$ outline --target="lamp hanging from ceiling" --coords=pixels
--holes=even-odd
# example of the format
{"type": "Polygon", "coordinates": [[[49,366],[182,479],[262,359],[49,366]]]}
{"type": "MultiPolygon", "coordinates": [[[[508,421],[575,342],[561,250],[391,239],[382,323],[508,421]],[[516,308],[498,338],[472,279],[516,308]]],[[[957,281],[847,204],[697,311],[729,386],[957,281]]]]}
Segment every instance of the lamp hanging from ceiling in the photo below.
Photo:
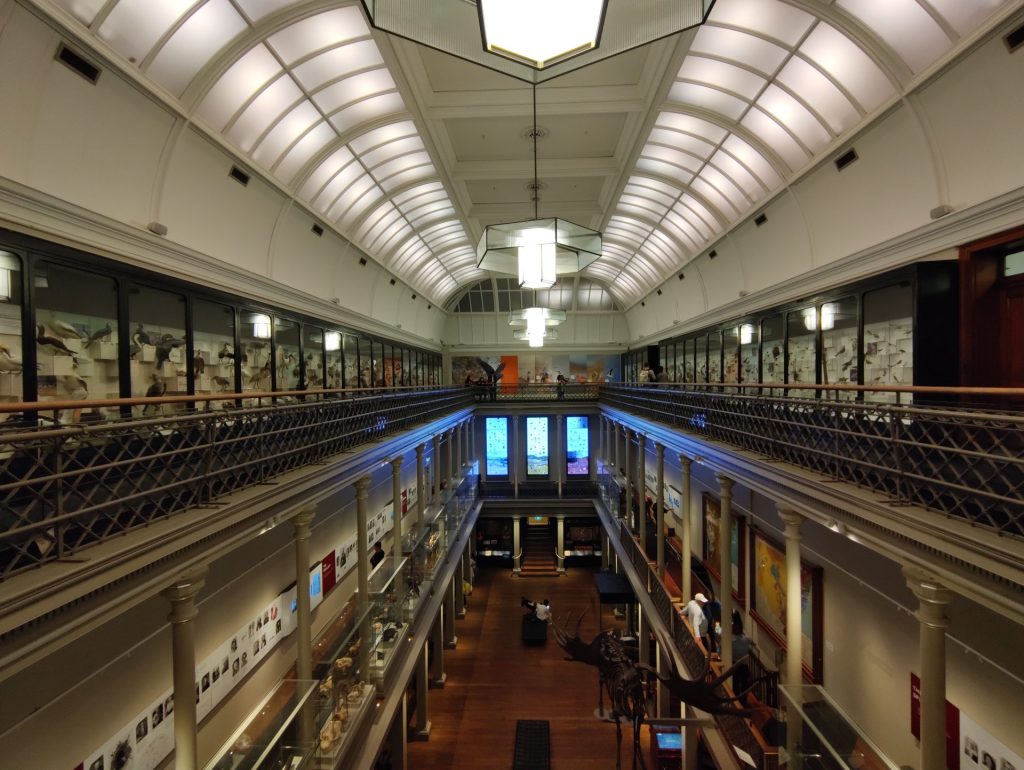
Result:
{"type": "Polygon", "coordinates": [[[512,336],[516,339],[529,341],[530,347],[541,347],[545,339],[556,339],[558,334],[553,329],[566,320],[566,311],[537,307],[531,307],[509,313],[509,325],[515,327],[525,327],[515,329],[512,336]]]}
{"type": "Polygon", "coordinates": [[[597,48],[600,42],[608,0],[478,0],[478,8],[485,49],[492,53],[540,70],[597,48]]]}
{"type": "Polygon", "coordinates": [[[559,275],[578,273],[602,255],[602,233],[559,218],[539,218],[539,184],[537,166],[537,143],[539,135],[537,120],[536,85],[532,85],[533,124],[530,134],[533,145],[533,182],[531,186],[534,209],[532,220],[486,226],[477,247],[477,268],[495,272],[518,275],[520,288],[541,289],[552,287],[559,275]]]}

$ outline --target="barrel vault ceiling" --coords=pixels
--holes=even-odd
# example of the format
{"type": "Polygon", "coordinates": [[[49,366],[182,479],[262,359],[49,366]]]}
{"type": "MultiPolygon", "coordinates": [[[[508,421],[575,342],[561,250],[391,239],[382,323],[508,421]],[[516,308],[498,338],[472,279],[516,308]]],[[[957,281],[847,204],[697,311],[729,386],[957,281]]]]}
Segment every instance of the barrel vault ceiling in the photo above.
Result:
{"type": "MultiPolygon", "coordinates": [[[[442,306],[457,292],[488,275],[476,268],[474,245],[486,225],[532,217],[531,87],[512,78],[372,29],[359,2],[283,0],[25,0],[49,15],[93,50],[127,70],[198,126],[214,135],[409,285],[442,306]]],[[[845,138],[877,117],[984,32],[1021,6],[1021,0],[716,0],[707,24],[538,85],[540,215],[562,217],[605,232],[605,254],[583,273],[609,288],[626,310],[817,161],[841,149],[845,138]]]]}

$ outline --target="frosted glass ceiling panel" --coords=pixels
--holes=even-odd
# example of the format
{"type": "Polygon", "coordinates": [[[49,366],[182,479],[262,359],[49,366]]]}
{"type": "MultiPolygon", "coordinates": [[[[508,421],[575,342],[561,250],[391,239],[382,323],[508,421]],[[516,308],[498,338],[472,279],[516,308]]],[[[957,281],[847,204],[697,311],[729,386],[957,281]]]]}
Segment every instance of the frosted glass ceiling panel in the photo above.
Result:
{"type": "Polygon", "coordinates": [[[669,101],[680,104],[687,104],[723,114],[732,120],[738,120],[748,106],[747,102],[724,92],[706,86],[682,82],[675,82],[671,88],[669,94],[669,101]]]}
{"type": "Polygon", "coordinates": [[[854,126],[860,117],[855,107],[833,82],[801,57],[794,57],[784,67],[777,79],[815,109],[826,121],[834,133],[839,134],[854,126]]]}
{"type": "Polygon", "coordinates": [[[717,217],[699,200],[689,194],[685,194],[673,209],[687,220],[694,224],[705,237],[709,237],[721,227],[717,217]]]}
{"type": "Polygon", "coordinates": [[[693,172],[698,171],[702,166],[704,161],[704,157],[695,157],[688,153],[659,145],[647,145],[642,152],[641,157],[666,162],[686,169],[693,172]]]}
{"type": "Polygon", "coordinates": [[[275,173],[290,186],[297,182],[294,177],[315,155],[326,147],[337,136],[333,129],[326,123],[320,123],[295,143],[275,169],[275,173]]]}
{"type": "Polygon", "coordinates": [[[147,74],[174,94],[180,96],[194,77],[219,50],[246,28],[246,23],[227,0],[210,0],[189,17],[164,45],[147,70],[147,74]]]}
{"type": "Polygon", "coordinates": [[[764,78],[737,66],[716,60],[694,55],[690,55],[684,60],[676,79],[696,81],[715,85],[722,89],[733,92],[750,101],[757,95],[767,82],[764,78]]]}
{"type": "Polygon", "coordinates": [[[652,179],[648,177],[634,176],[629,179],[629,185],[634,185],[655,191],[674,200],[680,194],[681,189],[674,187],[659,180],[652,179]]]}
{"type": "Polygon", "coordinates": [[[659,144],[686,151],[702,158],[708,157],[715,149],[714,145],[698,137],[663,128],[654,128],[650,134],[649,142],[659,144]]]}
{"type": "Polygon", "coordinates": [[[733,30],[705,25],[700,28],[690,50],[695,53],[705,53],[724,59],[736,61],[768,75],[774,74],[787,55],[787,50],[777,45],[749,34],[733,30]]]}
{"type": "Polygon", "coordinates": [[[402,217],[399,211],[389,202],[385,200],[375,209],[369,213],[355,232],[355,236],[358,240],[365,241],[369,240],[369,234],[386,228],[402,217]]]}
{"type": "Polygon", "coordinates": [[[409,120],[404,120],[390,123],[382,127],[370,130],[349,142],[353,150],[361,155],[374,147],[388,143],[400,138],[417,135],[414,123],[409,120]]]}
{"type": "Polygon", "coordinates": [[[916,0],[839,0],[839,5],[857,17],[883,39],[904,61],[913,72],[920,72],[937,59],[951,46],[951,42],[939,25],[916,0]]]}
{"type": "Polygon", "coordinates": [[[89,26],[101,8],[106,4],[106,0],[56,0],[56,4],[66,10],[85,25],[89,26]]]}
{"type": "Polygon", "coordinates": [[[335,176],[331,180],[313,202],[321,209],[332,209],[341,195],[358,181],[364,188],[368,185],[372,185],[372,179],[367,175],[358,162],[353,162],[346,166],[335,176]]]}
{"type": "Polygon", "coordinates": [[[662,127],[703,137],[710,142],[718,143],[728,134],[727,130],[709,121],[689,115],[666,111],[659,114],[656,125],[662,127]]]}
{"type": "Polygon", "coordinates": [[[705,180],[729,200],[738,212],[742,212],[750,203],[743,190],[730,179],[713,167],[707,165],[701,173],[701,179],[705,180]]]}
{"type": "Polygon", "coordinates": [[[742,122],[744,126],[778,153],[791,169],[795,171],[803,166],[809,158],[807,154],[791,136],[777,123],[760,110],[754,109],[747,114],[742,122]]]}
{"type": "Polygon", "coordinates": [[[341,43],[369,35],[369,30],[358,7],[353,5],[313,16],[292,25],[272,36],[268,40],[269,44],[279,54],[286,64],[290,64],[303,57],[320,50],[335,46],[341,43]]]}
{"type": "Polygon", "coordinates": [[[976,28],[999,7],[1004,4],[1005,0],[951,0],[929,0],[931,6],[942,15],[945,20],[953,27],[960,36],[965,36],[976,28]]]}
{"type": "Polygon", "coordinates": [[[302,94],[290,77],[285,76],[278,79],[255,98],[226,133],[227,138],[247,152],[269,126],[302,98],[302,94]]]}
{"type": "Polygon", "coordinates": [[[332,219],[357,216],[371,207],[383,197],[382,192],[376,186],[369,175],[363,174],[348,185],[332,204],[329,213],[332,219]]]}
{"type": "Polygon", "coordinates": [[[391,93],[373,97],[357,103],[331,116],[330,121],[340,133],[345,134],[355,127],[372,120],[391,114],[404,113],[405,106],[400,95],[396,93],[391,93]]]}
{"type": "Polygon", "coordinates": [[[727,152],[719,151],[710,159],[709,164],[720,171],[743,190],[746,194],[755,200],[763,196],[764,189],[755,176],[727,152]]]}
{"type": "Polygon", "coordinates": [[[714,6],[710,19],[711,24],[721,24],[754,30],[764,35],[775,38],[791,46],[796,44],[814,21],[814,17],[796,8],[775,0],[729,0],[729,2],[719,2],[714,6]]]}
{"type": "Polygon", "coordinates": [[[662,229],[669,236],[689,250],[694,251],[699,249],[699,244],[703,243],[703,239],[691,223],[674,214],[665,218],[659,227],[659,233],[662,229]]]}
{"type": "Polygon", "coordinates": [[[214,129],[221,131],[232,117],[250,97],[272,79],[281,73],[282,69],[269,51],[262,45],[258,45],[243,56],[225,72],[202,101],[197,113],[214,129]]]}
{"type": "Polygon", "coordinates": [[[385,191],[389,193],[394,190],[413,183],[419,180],[432,177],[436,175],[433,165],[428,163],[422,166],[401,172],[381,181],[381,186],[385,191]]]}
{"type": "Polygon", "coordinates": [[[727,221],[732,221],[738,215],[738,211],[720,191],[716,189],[702,177],[698,177],[691,184],[691,189],[702,197],[709,205],[714,207],[727,221]]]}
{"type": "Polygon", "coordinates": [[[693,177],[693,172],[687,172],[680,168],[663,162],[650,159],[640,158],[635,165],[636,170],[661,176],[676,181],[682,185],[688,184],[693,177]]]}
{"type": "Polygon", "coordinates": [[[781,184],[782,179],[765,156],[743,139],[736,135],[730,135],[722,144],[722,149],[728,152],[763,182],[770,190],[781,184]]]}
{"type": "Polygon", "coordinates": [[[650,242],[655,244],[665,253],[673,255],[673,259],[677,259],[681,254],[680,243],[676,241],[667,234],[663,232],[659,229],[652,232],[650,236],[650,242]]]}
{"type": "Polygon", "coordinates": [[[196,4],[198,0],[165,0],[155,3],[150,0],[121,0],[116,3],[99,28],[98,35],[132,63],[141,63],[161,37],[167,33],[176,22],[196,4]]]}
{"type": "Polygon", "coordinates": [[[653,209],[648,206],[640,205],[635,202],[620,200],[616,210],[620,213],[629,215],[655,223],[659,221],[661,215],[658,211],[653,209]]]}
{"type": "Polygon", "coordinates": [[[253,21],[257,21],[264,16],[270,13],[292,5],[295,5],[302,0],[236,0],[238,4],[249,18],[253,21]]]}
{"type": "Polygon", "coordinates": [[[253,156],[256,161],[269,168],[275,164],[283,152],[303,133],[321,119],[320,113],[307,101],[303,101],[288,113],[264,138],[254,150],[253,156]]]}
{"type": "Polygon", "coordinates": [[[881,70],[867,54],[849,39],[832,27],[820,22],[801,47],[799,51],[828,73],[857,99],[864,111],[869,112],[895,93],[893,85],[881,70]]]}
{"type": "Polygon", "coordinates": [[[332,84],[312,95],[314,100],[320,108],[329,113],[369,96],[394,89],[396,85],[387,70],[383,68],[358,74],[332,84]]]}
{"type": "Polygon", "coordinates": [[[360,156],[363,163],[367,168],[371,169],[390,159],[406,154],[423,150],[422,140],[417,136],[412,136],[394,141],[365,153],[360,156]]]}
{"type": "Polygon", "coordinates": [[[407,203],[413,203],[413,205],[418,205],[419,201],[413,199],[428,200],[435,200],[442,199],[446,197],[443,187],[440,182],[435,181],[418,186],[395,195],[392,200],[397,205],[402,206],[407,203]]]}
{"type": "Polygon", "coordinates": [[[324,185],[347,164],[352,160],[353,156],[347,147],[339,147],[318,165],[303,185],[299,192],[300,197],[310,201],[319,194],[324,185]]]}
{"type": "Polygon", "coordinates": [[[348,44],[325,52],[295,67],[293,71],[296,77],[303,87],[311,91],[332,80],[342,78],[360,70],[383,66],[384,62],[373,40],[365,40],[348,44]]]}
{"type": "Polygon", "coordinates": [[[800,139],[803,144],[813,151],[819,150],[827,144],[830,139],[830,135],[823,125],[801,104],[788,93],[773,84],[765,92],[757,102],[758,106],[774,117],[800,139]]]}
{"type": "Polygon", "coordinates": [[[654,204],[662,206],[666,209],[671,206],[678,194],[674,195],[670,195],[645,187],[636,184],[630,183],[623,189],[623,196],[627,195],[641,198],[649,202],[648,206],[654,204]]]}

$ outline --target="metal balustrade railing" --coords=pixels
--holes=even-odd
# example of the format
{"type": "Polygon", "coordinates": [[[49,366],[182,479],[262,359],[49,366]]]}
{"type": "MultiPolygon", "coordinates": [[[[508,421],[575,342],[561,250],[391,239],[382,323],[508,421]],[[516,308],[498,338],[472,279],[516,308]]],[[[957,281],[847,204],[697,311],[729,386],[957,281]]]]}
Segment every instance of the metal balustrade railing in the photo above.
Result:
{"type": "Polygon", "coordinates": [[[565,384],[549,383],[523,383],[502,381],[496,385],[466,385],[466,389],[472,392],[477,401],[482,403],[495,402],[550,401],[564,400],[573,401],[597,401],[602,383],[589,383],[569,382],[565,384]]]}
{"type": "MultiPolygon", "coordinates": [[[[1024,536],[1024,413],[986,408],[848,400],[849,394],[884,392],[856,386],[805,386],[802,390],[819,393],[820,398],[790,398],[767,394],[781,390],[778,386],[640,386],[604,385],[601,389],[601,402],[712,440],[720,441],[878,492],[898,503],[914,505],[956,516],[1007,535],[1024,536]]],[[[1024,391],[999,389],[891,388],[884,390],[951,401],[961,398],[999,398],[1002,405],[1024,397],[1024,391]]]]}
{"type": "Polygon", "coordinates": [[[472,405],[472,397],[462,388],[419,388],[231,394],[4,405],[0,411],[18,415],[21,425],[0,433],[0,579],[46,562],[67,557],[88,546],[187,509],[209,504],[222,495],[270,480],[282,474],[472,405]],[[112,409],[115,415],[141,405],[147,411],[182,409],[173,413],[97,422],[61,424],[74,410],[112,409]]]}

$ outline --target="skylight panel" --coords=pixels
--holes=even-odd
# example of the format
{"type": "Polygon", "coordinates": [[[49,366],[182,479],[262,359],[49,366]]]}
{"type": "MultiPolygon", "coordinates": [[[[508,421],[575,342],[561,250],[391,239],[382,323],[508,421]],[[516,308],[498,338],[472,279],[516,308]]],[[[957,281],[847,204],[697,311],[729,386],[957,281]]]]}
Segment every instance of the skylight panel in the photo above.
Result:
{"type": "Polygon", "coordinates": [[[800,169],[809,159],[809,155],[780,125],[759,109],[753,109],[743,118],[742,125],[773,149],[793,171],[800,169]]]}
{"type": "Polygon", "coordinates": [[[763,35],[775,38],[790,46],[795,45],[814,22],[814,16],[787,4],[773,0],[732,0],[715,4],[709,22],[754,30],[763,35]]]}
{"type": "Polygon", "coordinates": [[[799,52],[813,61],[846,89],[859,103],[864,112],[869,112],[895,93],[893,85],[882,71],[866,53],[848,38],[831,26],[821,22],[815,28],[801,47],[799,52]]]}
{"type": "Polygon", "coordinates": [[[345,134],[355,127],[391,114],[403,113],[406,109],[401,97],[398,93],[391,93],[373,97],[358,102],[331,116],[330,121],[341,134],[345,134]]]}
{"type": "Polygon", "coordinates": [[[299,191],[299,197],[311,202],[316,198],[327,183],[343,168],[352,161],[354,157],[348,147],[339,147],[334,151],[313,170],[299,191]]]}
{"type": "Polygon", "coordinates": [[[268,38],[269,44],[281,57],[285,64],[291,64],[301,58],[318,51],[336,46],[347,41],[369,36],[369,30],[357,5],[351,5],[307,18],[290,26],[268,38]]]}
{"type": "Polygon", "coordinates": [[[249,152],[252,146],[270,125],[302,98],[302,94],[290,77],[282,76],[269,86],[253,100],[227,132],[225,136],[244,151],[249,152]]]}
{"type": "Polygon", "coordinates": [[[89,26],[97,14],[104,6],[107,0],[55,0],[56,4],[66,10],[85,25],[89,26]]]}
{"type": "Polygon", "coordinates": [[[914,73],[921,72],[951,47],[951,42],[940,26],[916,0],[839,0],[839,5],[858,18],[889,45],[904,61],[914,73]]]}
{"type": "Polygon", "coordinates": [[[654,230],[650,235],[649,242],[655,243],[666,254],[672,255],[673,259],[679,258],[684,252],[688,241],[679,241],[675,240],[668,234],[659,228],[654,230]]]}
{"type": "Polygon", "coordinates": [[[677,241],[693,251],[697,250],[699,246],[705,239],[691,223],[675,212],[669,212],[659,225],[659,230],[667,233],[677,241]]]}
{"type": "Polygon", "coordinates": [[[629,180],[629,184],[649,190],[651,190],[673,200],[679,196],[681,189],[668,184],[662,181],[642,176],[632,176],[629,180]]]}
{"type": "Polygon", "coordinates": [[[769,161],[760,150],[756,149],[745,140],[734,134],[728,137],[722,144],[722,149],[727,152],[745,167],[749,169],[769,190],[774,189],[782,183],[782,179],[769,161]]]}
{"type": "Polygon", "coordinates": [[[678,182],[682,185],[688,184],[693,178],[694,172],[687,171],[676,166],[663,161],[645,158],[641,157],[636,164],[636,170],[658,175],[678,182]]]}
{"type": "Polygon", "coordinates": [[[270,169],[290,145],[308,129],[321,119],[321,115],[310,102],[304,100],[283,117],[277,124],[260,142],[253,152],[253,159],[270,169]]]}
{"type": "Polygon", "coordinates": [[[764,196],[765,189],[755,176],[728,153],[720,150],[709,160],[709,165],[723,174],[735,185],[742,189],[745,194],[754,201],[764,196]]]}
{"type": "Polygon", "coordinates": [[[709,157],[715,149],[715,145],[699,137],[673,130],[662,128],[653,128],[648,141],[652,144],[657,144],[688,152],[702,159],[709,157]]]}
{"type": "Polygon", "coordinates": [[[448,198],[440,181],[435,181],[422,184],[414,188],[411,188],[395,195],[392,199],[395,204],[403,207],[409,204],[414,205],[418,205],[423,201],[427,201],[442,200],[448,198]]]}
{"type": "Polygon", "coordinates": [[[832,139],[827,130],[807,108],[788,93],[777,86],[771,84],[756,104],[788,129],[808,148],[813,152],[820,150],[832,139]]]}
{"type": "Polygon", "coordinates": [[[403,120],[390,123],[384,126],[370,130],[351,140],[350,145],[357,154],[362,155],[375,147],[384,145],[398,139],[410,136],[418,136],[414,123],[410,120],[403,120]]]}
{"type": "Polygon", "coordinates": [[[687,192],[680,200],[666,217],[671,217],[674,212],[693,225],[703,238],[709,238],[719,231],[722,224],[714,214],[699,200],[687,192]]]}
{"type": "Polygon", "coordinates": [[[147,70],[147,74],[174,94],[180,96],[198,72],[209,63],[213,56],[246,28],[246,23],[227,0],[209,0],[190,16],[162,47],[147,70]]]}
{"type": "Polygon", "coordinates": [[[657,190],[635,183],[631,180],[626,186],[623,191],[623,195],[630,195],[647,200],[651,204],[667,208],[673,204],[678,194],[678,190],[673,194],[666,194],[657,190]]]}
{"type": "Polygon", "coordinates": [[[369,174],[363,174],[345,189],[337,198],[331,207],[329,214],[330,218],[336,221],[344,228],[383,198],[383,193],[375,184],[369,174]]]}
{"type": "Polygon", "coordinates": [[[965,36],[972,32],[999,7],[1004,4],[1005,0],[972,0],[968,3],[964,0],[929,0],[930,4],[961,37],[965,36]]]}
{"type": "Polygon", "coordinates": [[[748,106],[747,102],[732,95],[708,86],[678,81],[671,87],[668,98],[670,102],[691,105],[713,112],[717,112],[734,121],[739,119],[748,106]]]}
{"type": "Polygon", "coordinates": [[[344,78],[360,71],[384,66],[384,62],[376,45],[373,40],[363,40],[350,43],[324,52],[296,66],[293,70],[295,76],[305,89],[312,92],[330,81],[344,78]]]}
{"type": "Polygon", "coordinates": [[[373,95],[394,90],[395,86],[394,80],[386,69],[382,68],[360,73],[334,83],[312,94],[313,100],[323,111],[329,113],[373,95]]]}
{"type": "Polygon", "coordinates": [[[431,178],[436,176],[436,172],[433,166],[429,161],[420,166],[396,173],[386,179],[382,179],[380,183],[383,189],[390,194],[392,191],[415,182],[422,179],[431,178]]]}
{"type": "Polygon", "coordinates": [[[274,171],[286,184],[291,185],[298,181],[293,178],[316,154],[328,146],[332,140],[336,139],[336,133],[328,123],[322,122],[309,131],[296,142],[279,162],[274,171]]]}
{"type": "Polygon", "coordinates": [[[747,70],[729,63],[696,55],[690,55],[685,58],[676,80],[688,80],[708,84],[736,94],[751,102],[764,86],[766,82],[765,78],[747,70]]]}
{"type": "Polygon", "coordinates": [[[353,161],[343,166],[326,184],[311,202],[320,210],[329,209],[334,205],[340,195],[359,179],[364,178],[370,180],[368,176],[357,162],[353,161]]]}
{"type": "Polygon", "coordinates": [[[356,239],[364,242],[368,240],[370,232],[378,228],[385,228],[391,223],[401,217],[400,212],[389,202],[385,200],[376,208],[368,214],[354,234],[356,239]]]}
{"type": "Polygon", "coordinates": [[[782,63],[788,54],[786,49],[756,36],[733,30],[707,25],[701,26],[690,49],[694,53],[702,53],[737,62],[761,72],[766,75],[772,75],[782,63]]]}
{"type": "Polygon", "coordinates": [[[664,111],[657,117],[656,126],[701,137],[712,143],[717,144],[728,134],[727,130],[716,124],[698,117],[669,111],[664,111]]]}
{"type": "Polygon", "coordinates": [[[257,21],[264,16],[268,14],[299,3],[303,0],[237,0],[238,4],[251,21],[257,21]]]}
{"type": "Polygon", "coordinates": [[[214,130],[221,131],[247,100],[274,78],[280,75],[282,69],[268,49],[260,43],[234,63],[210,90],[202,101],[197,111],[198,115],[214,130]]]}
{"type": "Polygon", "coordinates": [[[446,219],[455,216],[455,211],[449,201],[445,200],[426,203],[420,206],[407,211],[403,210],[411,224],[417,227],[422,227],[439,219],[446,219]]]}
{"type": "Polygon", "coordinates": [[[742,213],[750,204],[743,190],[730,179],[712,166],[706,166],[702,171],[700,177],[727,198],[736,209],[738,213],[742,213]]]}
{"type": "Polygon", "coordinates": [[[792,58],[778,75],[777,80],[799,96],[807,104],[812,105],[815,111],[826,121],[833,132],[838,135],[855,126],[861,117],[855,106],[830,79],[801,57],[797,56],[792,58]]]}
{"type": "Polygon", "coordinates": [[[158,42],[193,6],[197,5],[197,0],[165,0],[156,4],[150,0],[119,0],[99,27],[98,36],[131,62],[141,64],[158,42]]]}
{"type": "Polygon", "coordinates": [[[397,140],[360,155],[360,159],[366,167],[372,171],[377,166],[393,158],[423,150],[422,140],[417,136],[411,136],[406,138],[397,140]]]}
{"type": "Polygon", "coordinates": [[[699,195],[712,206],[728,221],[732,221],[737,217],[739,213],[735,206],[718,190],[702,177],[697,177],[691,185],[691,189],[699,195]]]}
{"type": "Polygon", "coordinates": [[[620,200],[620,204],[635,206],[647,212],[656,218],[660,218],[668,209],[668,205],[657,203],[648,198],[627,194],[623,194],[620,200]]]}

